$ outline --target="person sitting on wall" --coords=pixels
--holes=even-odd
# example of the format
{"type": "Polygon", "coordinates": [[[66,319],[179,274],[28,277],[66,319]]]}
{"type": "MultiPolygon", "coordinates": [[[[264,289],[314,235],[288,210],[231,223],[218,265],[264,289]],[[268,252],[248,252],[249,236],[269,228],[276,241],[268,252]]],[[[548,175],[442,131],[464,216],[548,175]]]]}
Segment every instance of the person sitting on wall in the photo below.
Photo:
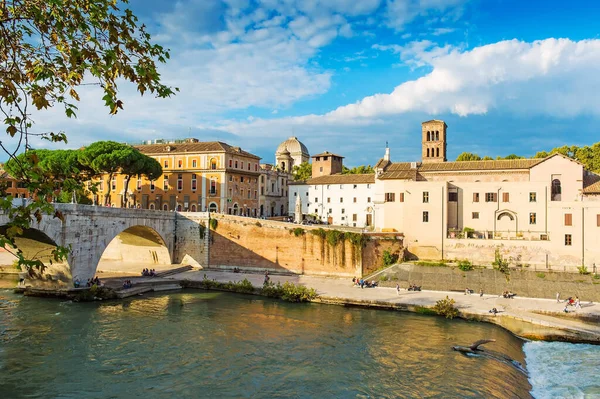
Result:
{"type": "Polygon", "coordinates": [[[490,310],[489,309],[489,313],[492,313],[495,317],[498,312],[498,311],[495,307],[493,308],[490,310]]]}

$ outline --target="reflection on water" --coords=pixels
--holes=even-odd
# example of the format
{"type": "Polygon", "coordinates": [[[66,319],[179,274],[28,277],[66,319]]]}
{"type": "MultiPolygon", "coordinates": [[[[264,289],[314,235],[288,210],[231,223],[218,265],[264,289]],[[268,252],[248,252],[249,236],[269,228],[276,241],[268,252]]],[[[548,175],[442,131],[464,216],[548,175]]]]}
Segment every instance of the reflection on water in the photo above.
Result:
{"type": "Polygon", "coordinates": [[[488,347],[525,364],[521,341],[501,329],[491,325],[392,312],[347,308],[335,306],[289,304],[267,299],[219,293],[187,292],[136,299],[123,302],[78,304],[21,297],[0,290],[0,331],[2,343],[0,350],[0,392],[7,398],[33,398],[178,397],[270,397],[369,398],[529,397],[530,386],[526,377],[506,364],[482,357],[467,357],[451,350],[453,344],[468,344],[484,337],[498,340],[488,347]]]}

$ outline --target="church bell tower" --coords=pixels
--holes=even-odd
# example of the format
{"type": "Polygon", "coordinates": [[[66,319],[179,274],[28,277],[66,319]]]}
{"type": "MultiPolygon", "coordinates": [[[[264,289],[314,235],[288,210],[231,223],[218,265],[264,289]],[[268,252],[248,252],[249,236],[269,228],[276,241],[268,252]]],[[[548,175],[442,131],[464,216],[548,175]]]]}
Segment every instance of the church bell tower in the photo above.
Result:
{"type": "Polygon", "coordinates": [[[429,163],[444,162],[447,160],[446,156],[447,142],[446,138],[447,130],[447,126],[445,122],[440,120],[431,120],[422,123],[422,163],[429,163]]]}

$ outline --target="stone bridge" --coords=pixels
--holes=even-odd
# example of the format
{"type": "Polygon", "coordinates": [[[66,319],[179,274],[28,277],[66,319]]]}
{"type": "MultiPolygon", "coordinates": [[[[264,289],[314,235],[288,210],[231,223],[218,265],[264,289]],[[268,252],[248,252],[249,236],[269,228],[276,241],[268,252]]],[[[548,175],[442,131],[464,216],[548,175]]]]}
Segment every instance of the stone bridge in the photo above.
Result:
{"type": "MultiPolygon", "coordinates": [[[[115,208],[73,204],[56,204],[55,208],[64,214],[64,222],[50,215],[44,215],[40,223],[33,222],[31,229],[27,230],[21,238],[17,239],[17,244],[23,251],[27,257],[36,257],[47,261],[51,249],[57,246],[70,246],[71,250],[66,264],[52,266],[57,270],[61,270],[61,279],[69,283],[76,280],[84,283],[95,275],[99,262],[103,259],[142,264],[168,264],[185,262],[196,266],[208,264],[208,229],[204,230],[208,219],[208,213],[182,213],[148,210],[115,208]]],[[[0,215],[0,226],[5,226],[8,222],[7,215],[0,215]]]]}

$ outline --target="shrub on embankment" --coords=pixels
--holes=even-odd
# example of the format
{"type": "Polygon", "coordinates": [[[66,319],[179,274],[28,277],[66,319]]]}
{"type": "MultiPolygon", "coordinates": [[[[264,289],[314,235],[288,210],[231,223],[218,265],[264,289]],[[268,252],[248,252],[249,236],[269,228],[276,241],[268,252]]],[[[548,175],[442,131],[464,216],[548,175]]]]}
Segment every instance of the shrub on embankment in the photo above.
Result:
{"type": "Polygon", "coordinates": [[[255,294],[284,300],[290,302],[307,302],[313,300],[318,296],[315,289],[306,287],[302,285],[286,282],[283,285],[279,282],[276,284],[269,282],[259,289],[255,288],[250,281],[246,279],[236,282],[221,282],[209,279],[205,274],[202,281],[198,281],[184,280],[181,285],[185,288],[199,288],[207,290],[217,290],[248,294],[255,294]]]}

